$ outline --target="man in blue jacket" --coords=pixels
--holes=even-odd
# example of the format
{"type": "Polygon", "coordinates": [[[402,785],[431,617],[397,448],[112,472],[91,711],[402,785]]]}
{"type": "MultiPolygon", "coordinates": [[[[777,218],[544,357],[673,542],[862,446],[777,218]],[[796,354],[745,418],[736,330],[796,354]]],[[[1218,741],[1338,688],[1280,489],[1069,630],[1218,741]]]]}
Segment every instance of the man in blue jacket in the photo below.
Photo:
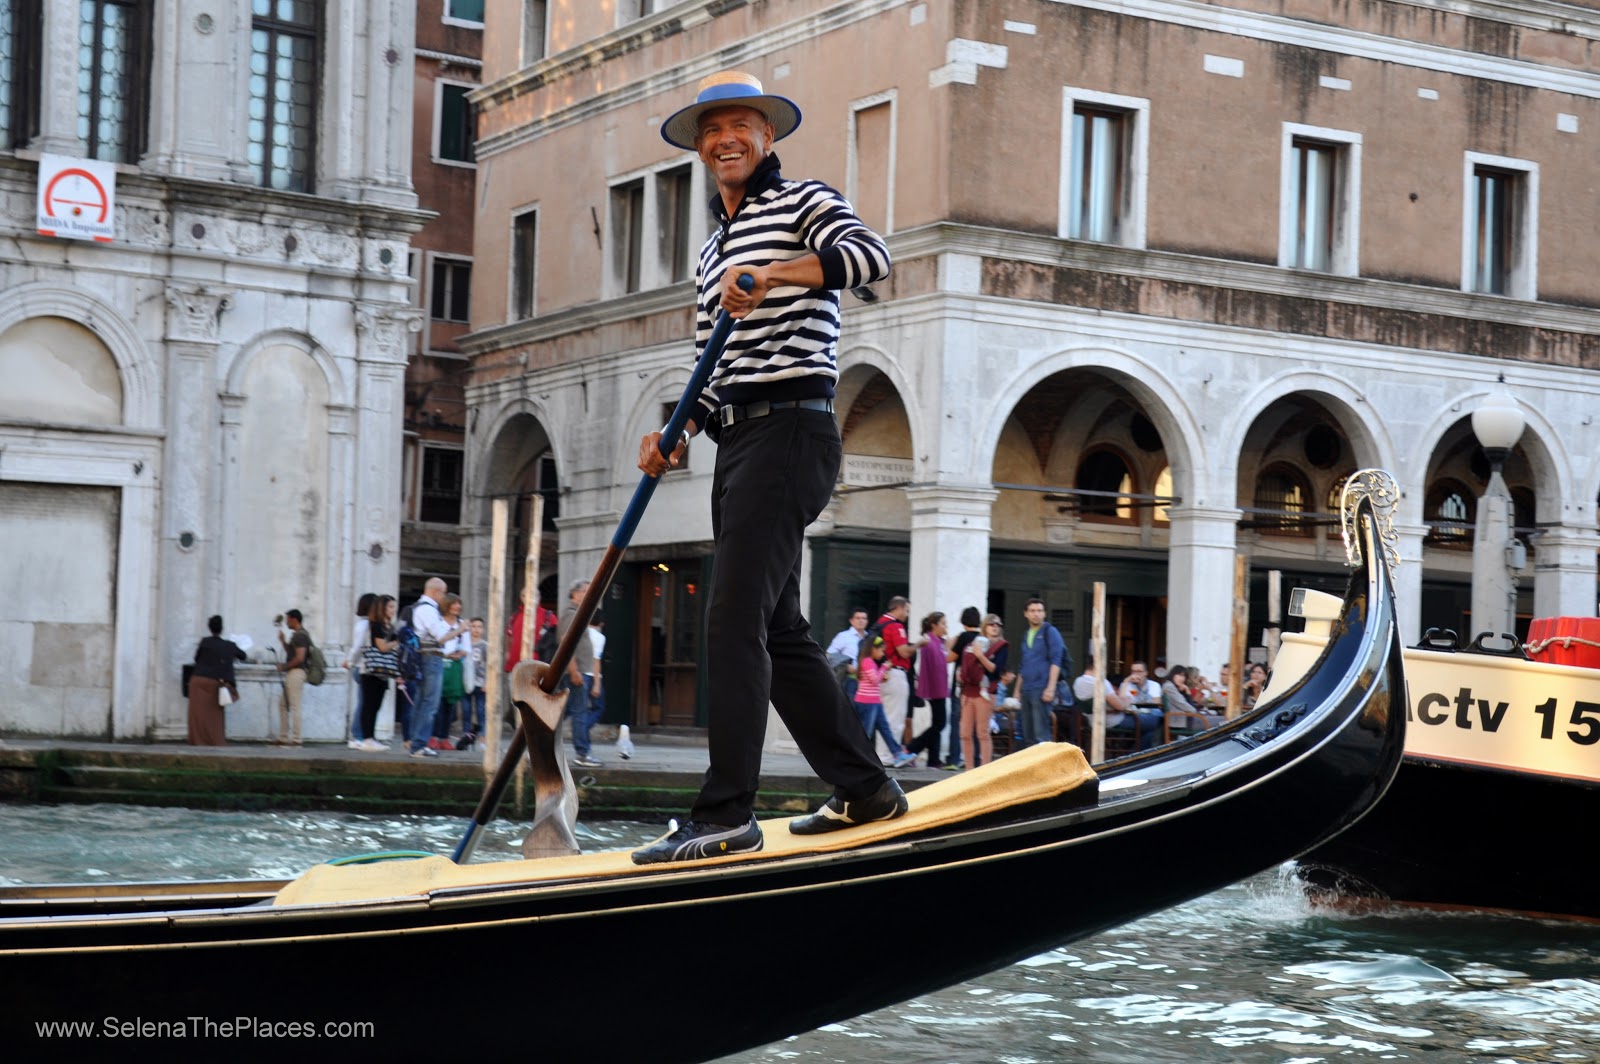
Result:
{"type": "Polygon", "coordinates": [[[1028,627],[1021,640],[1020,659],[1018,671],[1019,697],[1022,706],[1023,748],[1051,740],[1051,714],[1054,708],[1062,658],[1063,642],[1059,632],[1045,620],[1045,606],[1041,599],[1033,598],[1028,601],[1024,612],[1028,627]]]}

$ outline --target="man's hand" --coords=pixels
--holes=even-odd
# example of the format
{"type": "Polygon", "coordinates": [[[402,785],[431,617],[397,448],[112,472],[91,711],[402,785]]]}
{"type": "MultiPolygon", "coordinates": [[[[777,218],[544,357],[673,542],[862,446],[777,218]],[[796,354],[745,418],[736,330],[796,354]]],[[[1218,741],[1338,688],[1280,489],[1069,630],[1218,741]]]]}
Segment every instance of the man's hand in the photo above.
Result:
{"type": "Polygon", "coordinates": [[[689,437],[695,434],[697,426],[691,418],[686,424],[686,431],[673,449],[670,458],[662,456],[660,449],[662,433],[658,431],[646,434],[641,441],[637,468],[649,476],[658,477],[670,469],[681,466],[689,437]]]}
{"type": "Polygon", "coordinates": [[[601,695],[601,682],[598,674],[597,675],[591,691],[591,696],[598,699],[601,695]]]}
{"type": "Polygon", "coordinates": [[[768,268],[736,265],[729,268],[723,275],[721,286],[722,292],[720,306],[734,319],[742,319],[760,304],[771,287],[768,268]],[[749,276],[753,283],[749,291],[740,287],[738,281],[741,276],[749,276]]]}
{"type": "Polygon", "coordinates": [[[1041,701],[1045,703],[1054,703],[1056,690],[1055,685],[1049,685],[1044,688],[1041,693],[1041,701]]]}

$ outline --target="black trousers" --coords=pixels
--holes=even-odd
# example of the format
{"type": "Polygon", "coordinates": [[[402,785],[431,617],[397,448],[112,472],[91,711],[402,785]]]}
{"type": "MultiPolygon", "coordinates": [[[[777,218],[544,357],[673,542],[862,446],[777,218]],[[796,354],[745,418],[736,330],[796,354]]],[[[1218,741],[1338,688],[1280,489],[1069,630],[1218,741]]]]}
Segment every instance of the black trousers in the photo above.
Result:
{"type": "Polygon", "coordinates": [[[928,697],[927,701],[930,708],[930,726],[917,736],[907,748],[908,752],[915,753],[928,752],[928,767],[940,767],[942,763],[940,757],[941,737],[947,721],[946,698],[928,697]]]}
{"type": "Polygon", "coordinates": [[[758,787],[769,700],[815,772],[845,799],[867,797],[883,785],[887,777],[799,607],[804,530],[825,508],[836,481],[843,448],[833,415],[822,411],[783,410],[722,429],[711,496],[716,553],[707,608],[709,687],[709,768],[690,817],[695,820],[730,826],[749,821],[758,787]]]}

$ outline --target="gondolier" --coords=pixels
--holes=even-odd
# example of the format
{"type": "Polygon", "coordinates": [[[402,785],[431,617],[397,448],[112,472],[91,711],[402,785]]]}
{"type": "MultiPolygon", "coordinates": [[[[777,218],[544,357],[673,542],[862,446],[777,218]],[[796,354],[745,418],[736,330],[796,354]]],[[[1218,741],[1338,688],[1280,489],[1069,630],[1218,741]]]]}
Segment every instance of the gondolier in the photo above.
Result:
{"type": "Polygon", "coordinates": [[[797,129],[801,116],[794,102],[764,92],[759,79],[727,71],[702,80],[696,101],[664,121],[661,134],[671,145],[698,153],[718,185],[710,206],[719,224],[701,251],[697,266],[697,347],[706,345],[719,307],[738,320],[685,434],[667,459],[660,454],[661,432],[648,433],[640,443],[639,469],[655,477],[681,462],[686,438],[703,429],[718,443],[712,498],[716,559],[708,604],[709,694],[709,768],[687,824],[632,856],[640,864],[760,850],[764,839],[753,815],[769,700],[814,769],[835,791],[817,814],[791,823],[794,833],[812,833],[900,816],[906,799],[877,761],[799,606],[799,586],[804,530],[826,506],[836,480],[843,446],[833,414],[840,289],[864,286],[887,276],[890,262],[883,240],[864,225],[841,195],[821,182],[783,178],[772,144],[797,129]],[[738,286],[743,275],[753,282],[748,292],[738,286]]]}

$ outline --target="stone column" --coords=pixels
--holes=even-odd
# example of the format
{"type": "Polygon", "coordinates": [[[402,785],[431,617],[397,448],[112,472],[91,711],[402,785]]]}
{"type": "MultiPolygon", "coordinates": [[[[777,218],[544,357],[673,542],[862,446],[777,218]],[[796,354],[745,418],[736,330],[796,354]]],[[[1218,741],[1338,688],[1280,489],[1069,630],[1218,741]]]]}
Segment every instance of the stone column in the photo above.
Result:
{"type": "Polygon", "coordinates": [[[228,180],[244,176],[233,164],[243,165],[243,159],[229,159],[235,132],[243,127],[247,96],[230,80],[233,72],[247,68],[249,56],[248,5],[243,6],[244,19],[238,11],[220,10],[208,0],[173,0],[154,6],[153,39],[148,151],[142,165],[149,170],[209,180],[228,180]],[[241,55],[238,48],[241,41],[246,45],[241,55]]]}
{"type": "Polygon", "coordinates": [[[1181,506],[1170,509],[1167,646],[1164,655],[1169,662],[1198,665],[1204,670],[1214,670],[1229,654],[1232,623],[1234,555],[1237,549],[1237,522],[1241,514],[1237,509],[1181,506]]]}
{"type": "Polygon", "coordinates": [[[32,150],[78,157],[83,155],[84,147],[77,134],[78,80],[78,41],[80,20],[79,5],[59,2],[44,2],[42,6],[43,13],[40,82],[40,131],[28,146],[32,150]]]}
{"type": "Polygon", "coordinates": [[[937,484],[904,489],[911,506],[910,582],[913,622],[938,609],[951,617],[950,630],[959,631],[959,614],[966,606],[973,605],[984,611],[987,601],[992,505],[1000,493],[987,484],[937,484]]]}
{"type": "MultiPolygon", "coordinates": [[[[220,316],[233,306],[233,289],[174,281],[166,287],[166,427],[161,490],[158,623],[161,635],[158,656],[162,675],[176,676],[184,663],[192,660],[194,639],[205,633],[206,618],[220,611],[231,622],[223,608],[218,569],[218,534],[230,517],[222,513],[216,471],[219,465],[217,359],[220,316]]],[[[187,729],[180,702],[170,699],[156,699],[156,731],[181,734],[187,729]]]]}
{"type": "Polygon", "coordinates": [[[1394,526],[1398,541],[1397,548],[1400,564],[1393,574],[1396,603],[1402,643],[1407,646],[1415,645],[1421,638],[1421,607],[1423,576],[1423,557],[1424,543],[1430,527],[1426,524],[1404,525],[1397,521],[1394,526]]]}
{"type": "Polygon", "coordinates": [[[353,485],[349,544],[351,589],[358,595],[368,590],[386,594],[398,585],[400,539],[403,394],[409,337],[423,329],[422,310],[405,305],[382,303],[358,303],[354,309],[357,330],[353,485]]]}
{"type": "Polygon", "coordinates": [[[1535,540],[1534,565],[1534,616],[1539,617],[1570,616],[1594,616],[1597,611],[1597,552],[1600,548],[1600,537],[1592,527],[1562,524],[1545,530],[1535,540]]]}

